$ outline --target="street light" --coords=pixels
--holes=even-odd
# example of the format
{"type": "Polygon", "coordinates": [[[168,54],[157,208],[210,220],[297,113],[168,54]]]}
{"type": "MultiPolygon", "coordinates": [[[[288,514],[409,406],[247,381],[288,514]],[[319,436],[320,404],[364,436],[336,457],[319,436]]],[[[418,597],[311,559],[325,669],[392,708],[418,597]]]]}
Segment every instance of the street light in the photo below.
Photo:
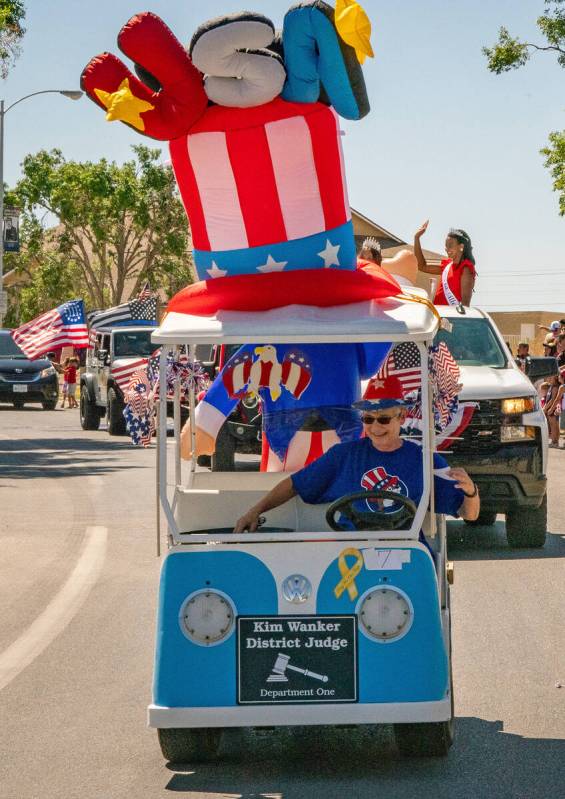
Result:
{"type": "Polygon", "coordinates": [[[57,93],[62,95],[71,100],[78,100],[82,97],[83,92],[79,90],[59,90],[51,89],[38,91],[21,97],[6,108],[4,100],[0,100],[0,233],[0,329],[3,325],[4,309],[3,276],[4,244],[4,178],[3,174],[4,170],[4,116],[14,107],[25,100],[38,95],[48,93],[57,93]]]}

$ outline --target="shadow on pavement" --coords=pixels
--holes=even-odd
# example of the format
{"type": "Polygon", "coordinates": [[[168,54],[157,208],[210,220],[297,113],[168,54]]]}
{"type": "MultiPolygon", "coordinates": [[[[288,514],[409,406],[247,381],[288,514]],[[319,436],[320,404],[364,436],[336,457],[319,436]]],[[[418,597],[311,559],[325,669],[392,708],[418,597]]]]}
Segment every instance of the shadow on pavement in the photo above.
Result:
{"type": "Polygon", "coordinates": [[[536,559],[565,557],[565,533],[548,532],[544,547],[527,549],[512,549],[507,545],[505,526],[504,521],[498,521],[492,526],[484,527],[467,525],[461,521],[449,521],[447,525],[447,537],[448,557],[452,560],[491,560],[514,559],[536,559]]]}
{"type": "Polygon", "coordinates": [[[463,716],[457,719],[456,743],[447,758],[401,759],[396,752],[390,727],[336,728],[303,728],[259,733],[251,731],[229,731],[225,734],[219,761],[214,764],[167,767],[176,772],[165,787],[172,792],[194,792],[189,795],[259,797],[283,797],[287,799],[308,799],[320,796],[330,799],[346,796],[364,799],[384,796],[388,799],[439,799],[468,799],[475,796],[484,799],[530,799],[556,796],[557,785],[564,783],[565,740],[527,738],[504,732],[502,722],[463,716]]]}
{"type": "Polygon", "coordinates": [[[108,473],[122,468],[145,468],[144,465],[124,461],[120,454],[136,452],[128,437],[112,440],[103,432],[103,438],[74,438],[58,439],[54,437],[0,441],[0,477],[27,479],[38,477],[58,477],[83,476],[108,473]]]}

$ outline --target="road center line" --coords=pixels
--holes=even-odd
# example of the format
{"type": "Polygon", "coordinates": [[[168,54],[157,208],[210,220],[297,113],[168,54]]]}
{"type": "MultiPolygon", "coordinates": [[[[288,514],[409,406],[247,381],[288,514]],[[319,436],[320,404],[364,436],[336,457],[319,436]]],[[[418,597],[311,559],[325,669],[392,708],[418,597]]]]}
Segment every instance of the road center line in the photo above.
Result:
{"type": "Polygon", "coordinates": [[[52,643],[55,638],[64,630],[79,610],[99,576],[105,559],[108,529],[101,526],[91,526],[86,529],[86,541],[78,561],[64,585],[43,611],[32,623],[22,635],[0,654],[0,691],[7,685],[52,643]]]}

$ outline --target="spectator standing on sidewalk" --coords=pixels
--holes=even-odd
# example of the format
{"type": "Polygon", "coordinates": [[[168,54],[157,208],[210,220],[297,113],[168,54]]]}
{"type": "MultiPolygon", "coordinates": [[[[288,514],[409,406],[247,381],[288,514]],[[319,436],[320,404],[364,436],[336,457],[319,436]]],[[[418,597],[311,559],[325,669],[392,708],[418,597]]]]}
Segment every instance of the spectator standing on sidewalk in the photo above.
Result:
{"type": "Polygon", "coordinates": [[[562,333],[557,336],[556,341],[556,353],[557,361],[559,369],[565,367],[565,333],[562,333]]]}
{"type": "Polygon", "coordinates": [[[556,357],[557,353],[556,341],[552,334],[548,333],[544,340],[543,344],[544,354],[545,357],[556,357]]]}
{"type": "Polygon", "coordinates": [[[420,239],[426,231],[429,223],[428,219],[416,232],[414,238],[414,253],[417,259],[419,270],[428,274],[441,275],[434,299],[434,305],[457,305],[461,303],[465,306],[470,306],[476,277],[475,260],[469,235],[463,229],[451,229],[446,237],[445,246],[447,258],[443,260],[439,266],[431,265],[426,262],[422,249],[420,239]]]}
{"type": "Polygon", "coordinates": [[[541,398],[543,409],[547,419],[548,423],[550,441],[549,447],[556,448],[559,446],[560,434],[560,418],[563,406],[563,397],[565,390],[562,373],[560,372],[541,385],[541,398]]]}
{"type": "Polygon", "coordinates": [[[531,362],[531,358],[529,352],[529,343],[522,342],[518,344],[517,354],[515,360],[515,362],[524,374],[528,374],[531,362]]]}
{"type": "Polygon", "coordinates": [[[65,368],[64,375],[64,379],[67,386],[67,396],[69,408],[78,408],[76,397],[77,374],[79,363],[78,358],[74,356],[68,359],[68,363],[65,368]]]}
{"type": "Polygon", "coordinates": [[[550,326],[542,325],[538,325],[538,329],[546,331],[553,336],[556,337],[562,332],[565,332],[565,319],[551,321],[550,326]]]}

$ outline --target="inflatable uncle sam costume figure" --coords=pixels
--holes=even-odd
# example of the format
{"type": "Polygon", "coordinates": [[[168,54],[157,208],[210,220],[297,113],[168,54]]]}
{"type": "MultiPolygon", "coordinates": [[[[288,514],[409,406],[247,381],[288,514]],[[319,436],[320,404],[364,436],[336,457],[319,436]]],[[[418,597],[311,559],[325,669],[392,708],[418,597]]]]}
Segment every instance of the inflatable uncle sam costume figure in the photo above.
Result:
{"type": "MultiPolygon", "coordinates": [[[[337,0],[336,8],[317,0],[292,7],[285,16],[282,34],[276,33],[272,22],[260,13],[243,12],[208,21],[194,33],[187,52],[157,15],[147,12],[134,16],[118,34],[118,47],[135,62],[136,78],[118,58],[107,52],[92,59],[82,74],[82,87],[111,120],[120,120],[149,137],[169,141],[172,164],[191,227],[198,282],[182,290],[169,303],[167,313],[213,314],[220,310],[262,310],[293,304],[331,306],[394,295],[402,291],[396,280],[378,265],[358,269],[337,116],[358,120],[370,111],[360,64],[371,52],[369,19],[355,0],[337,0]]],[[[264,402],[265,430],[271,453],[271,468],[287,468],[289,442],[313,410],[324,408],[323,423],[330,431],[323,447],[358,433],[359,425],[352,424],[350,405],[360,394],[360,379],[376,372],[386,353],[386,347],[325,346],[300,348],[309,365],[311,380],[298,397],[281,379],[273,393],[271,384],[256,386],[264,402]]],[[[230,393],[225,372],[209,392],[200,412],[203,426],[196,430],[199,452],[213,451],[218,428],[249,383],[230,393]]],[[[255,375],[254,361],[267,358],[259,343],[239,352],[255,375]]],[[[283,368],[289,353],[276,346],[272,361],[283,368]]]]}

